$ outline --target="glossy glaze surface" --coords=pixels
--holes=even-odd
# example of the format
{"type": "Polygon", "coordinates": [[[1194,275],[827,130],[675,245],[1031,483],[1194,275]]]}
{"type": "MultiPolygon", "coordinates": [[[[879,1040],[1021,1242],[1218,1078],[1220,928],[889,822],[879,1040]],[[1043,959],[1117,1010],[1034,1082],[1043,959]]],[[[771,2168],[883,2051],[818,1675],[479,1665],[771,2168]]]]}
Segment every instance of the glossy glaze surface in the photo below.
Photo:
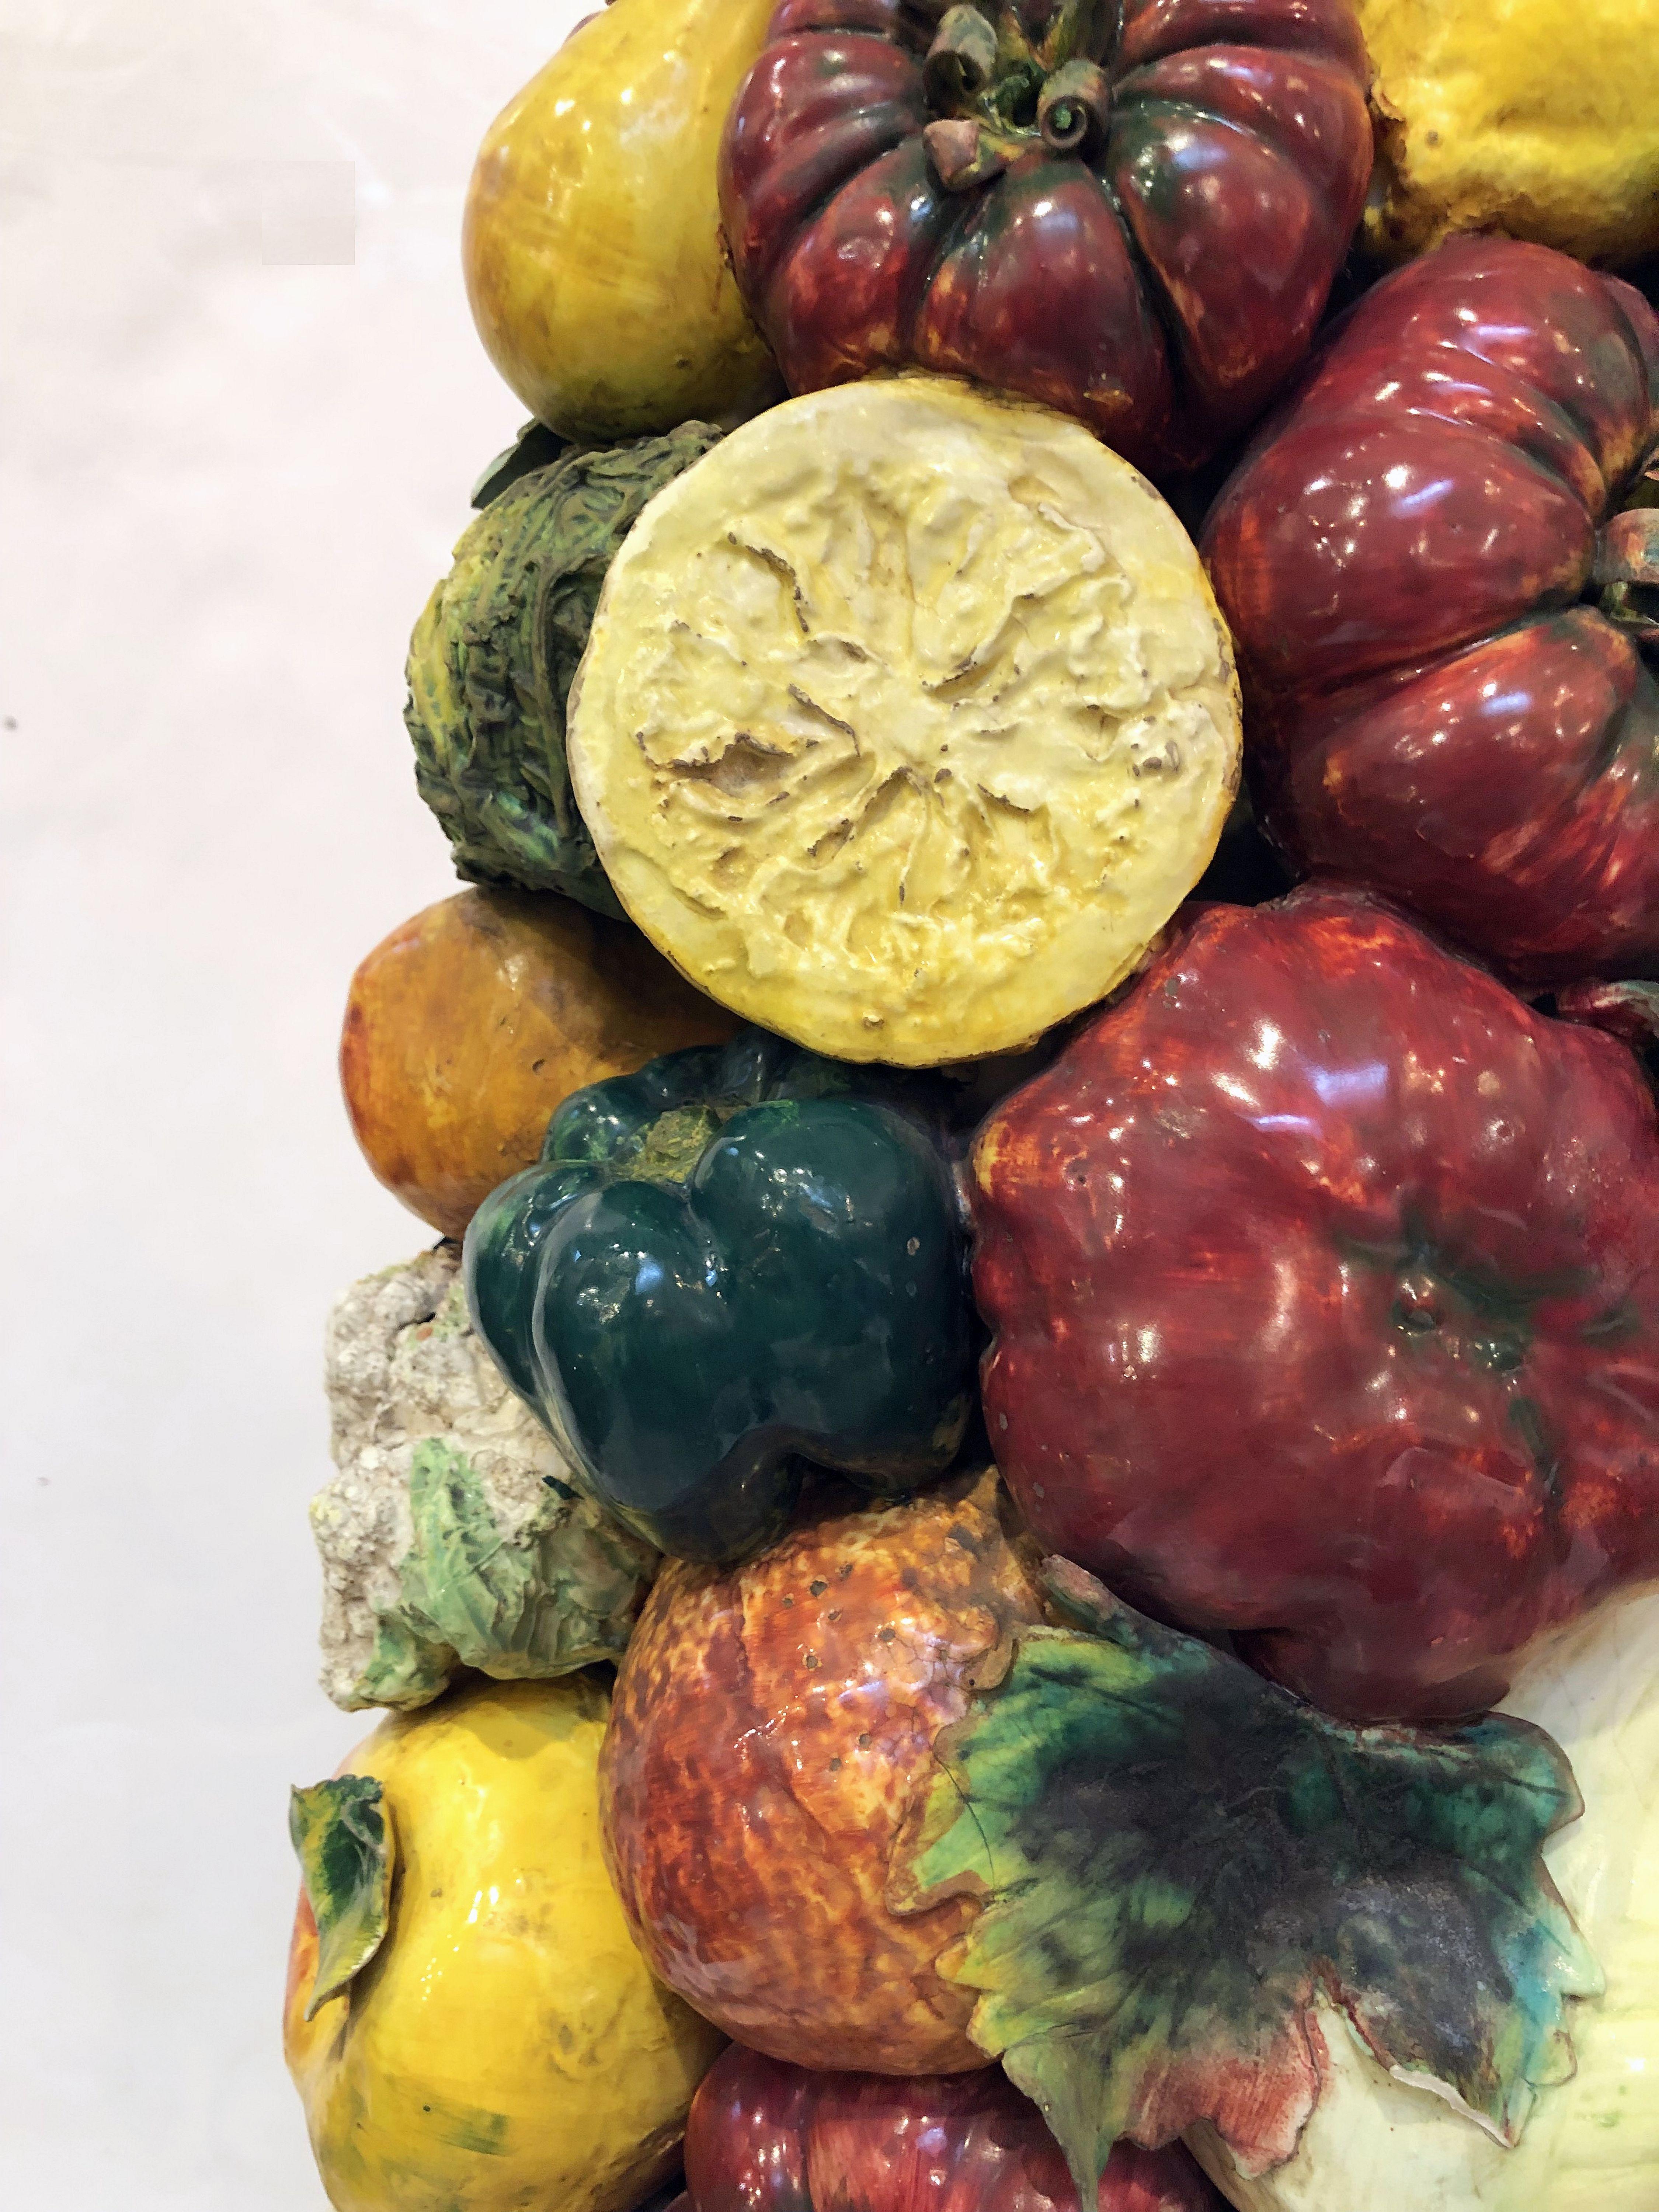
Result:
{"type": "Polygon", "coordinates": [[[1538,1633],[1659,1562],[1659,1120],[1637,1061],[1615,1039],[1545,1018],[1363,896],[1307,889],[1272,907],[1203,909],[1127,997],[990,1119],[975,1150],[976,1293],[997,1338],[983,1375],[988,1433],[1012,1489],[1038,1536],[1151,1613],[1187,1626],[1233,1631],[1257,1664],[1329,1710],[1355,1718],[1455,1717],[1493,1704],[1538,1633]]]}
{"type": "MultiPolygon", "coordinates": [[[[685,2212],[1076,2212],[1079,2194],[1039,2112],[997,2068],[964,2075],[895,2077],[794,2068],[733,2044],[715,2064],[695,2098],[687,2129],[685,2212]]],[[[1097,2212],[1220,2212],[1223,2202],[1180,2144],[1152,2153],[1125,2142],[1115,2149],[1097,2191],[1097,2212]]]]}
{"type": "Polygon", "coordinates": [[[600,1500],[664,1552],[709,1560],[736,1557],[782,1528],[808,1462],[846,1474],[874,1492],[902,1492],[944,1472],[961,1444],[975,1399],[965,1237],[953,1184],[936,1133],[910,1110],[904,1079],[879,1070],[869,1078],[750,1031],[726,1051],[696,1049],[571,1097],[553,1119],[542,1164],[506,1185],[481,1208],[465,1242],[468,1294],[476,1327],[512,1382],[541,1413],[600,1500]]]}
{"type": "Polygon", "coordinates": [[[661,1054],[730,1037],[735,1021],[692,988],[631,927],[556,896],[470,890],[428,908],[392,933],[360,963],[350,987],[340,1042],[341,1082],[354,1133],[374,1175],[419,1217],[457,1240],[489,1192],[538,1159],[551,1114],[574,1090],[635,1070],[661,1054]]]}
{"type": "Polygon", "coordinates": [[[972,1996],[942,1981],[934,1963],[978,1910],[967,1899],[901,1917],[885,1904],[891,1850],[918,1790],[931,1777],[933,1738],[968,1710],[971,1688],[1006,1669],[1013,1628],[1042,1618],[1042,1602],[1025,1555],[1003,1533],[994,1478],[957,1477],[909,1504],[854,1511],[831,1505],[757,1559],[729,1572],[672,1563],[653,1589],[620,1670],[600,1777],[608,1860],[636,1939],[657,1972],[709,2019],[756,2047],[796,2063],[892,2073],[965,2071],[988,2063],[964,2033],[972,1996]]]}
{"type": "Polygon", "coordinates": [[[1601,1994],[1603,1976],[1544,1872],[1540,1847],[1583,1809],[1565,1758],[1541,1731],[1490,1714],[1455,1729],[1362,1726],[1333,1718],[1207,1643],[1139,1615],[1071,1561],[1045,1562],[1048,1591],[1078,1626],[1022,1629],[1006,1677],[937,1740],[924,1816],[906,1831],[888,1894],[908,1906],[968,1895],[983,1909],[940,1966],[951,1981],[981,1993],[969,2032],[1041,2109],[1086,2198],[1122,2138],[1157,2144],[1208,2125],[1252,2177],[1288,2160],[1322,2091],[1328,2057],[1316,2011],[1323,1993],[1381,2064],[1440,2087],[1474,2123],[1509,2145],[1519,2139],[1542,2091],[1571,2075],[1577,2000],[1601,1994]]]}
{"type": "Polygon", "coordinates": [[[776,372],[740,298],[720,244],[714,161],[726,108],[764,38],[769,0],[620,0],[579,21],[563,46],[498,117],[481,146],[467,198],[462,258],[475,322],[489,357],[516,394],[551,428],[574,439],[601,441],[667,430],[690,417],[731,418],[764,401],[776,372]]]}
{"type": "Polygon", "coordinates": [[[1225,489],[1205,529],[1202,549],[1238,649],[1249,714],[1253,787],[1276,834],[1303,867],[1331,871],[1389,893],[1517,975],[1541,983],[1659,971],[1659,692],[1639,623],[1610,618],[1598,602],[1611,519],[1627,503],[1659,495],[1636,481],[1659,439],[1659,322],[1637,292],[1545,248],[1494,240],[1458,240],[1383,282],[1362,300],[1279,419],[1225,489]]]}
{"type": "Polygon", "coordinates": [[[1259,414],[1304,354],[1361,209],[1372,155],[1364,48],[1347,0],[1066,0],[988,9],[996,27],[984,64],[954,55],[945,9],[888,0],[784,0],[729,119],[720,159],[721,208],[738,282],[797,392],[907,363],[969,376],[1078,414],[1104,441],[1155,474],[1192,468],[1259,414]]]}
{"type": "Polygon", "coordinates": [[[1327,2071],[1318,2106],[1289,2163],[1255,2182],[1245,2182],[1212,2137],[1199,2148],[1243,2212],[1653,2212],[1659,2162],[1659,1585],[1600,1606],[1524,1664],[1503,1708],[1549,1732],[1569,1759],[1584,1798],[1584,1814],[1546,1844],[1546,1863],[1606,1973],[1605,1996],[1574,2008],[1575,2072],[1544,2094],[1518,2146],[1499,2143],[1427,2090],[1392,2076],[1326,2014],[1327,2071]]]}
{"type": "Polygon", "coordinates": [[[283,2039],[329,2199],[337,2212],[519,2212],[528,2204],[557,2205],[562,2212],[627,2212],[672,2168],[691,2094],[719,2048],[719,2036],[652,1978],[632,1942],[602,1862],[595,1778],[608,1701],[591,1675],[551,1683],[475,1683],[415,1716],[389,1717],[344,1763],[342,1772],[374,1780],[391,1852],[389,1923],[367,1964],[307,2020],[319,1953],[317,1921],[302,1893],[290,1955],[283,2039]]]}

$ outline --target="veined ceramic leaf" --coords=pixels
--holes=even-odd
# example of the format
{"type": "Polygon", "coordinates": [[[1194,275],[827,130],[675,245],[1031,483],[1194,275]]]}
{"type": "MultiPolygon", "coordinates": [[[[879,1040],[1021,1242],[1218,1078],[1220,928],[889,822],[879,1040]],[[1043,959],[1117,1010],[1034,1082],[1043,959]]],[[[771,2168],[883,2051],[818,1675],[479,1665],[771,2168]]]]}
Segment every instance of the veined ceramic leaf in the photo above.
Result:
{"type": "Polygon", "coordinates": [[[1376,2058],[1406,2080],[1432,2086],[1501,2140],[1517,2139],[1539,2089],[1571,2075],[1565,1999],[1598,1993],[1601,1974],[1538,1858],[1542,1841],[1581,1810],[1567,1761],[1540,1729],[1499,1717],[1435,1732],[1334,1721],[1203,1643],[1145,1620],[1074,1566],[1050,1562],[1053,1595],[1093,1632],[1027,1629],[1005,1683],[935,1745],[941,1771],[896,1862],[894,1902],[923,1907],[959,1893],[984,1896],[988,1906],[940,1965],[947,1977],[981,1992],[969,2033],[1043,2109],[1087,2203],[1120,2136],[1155,2146],[1207,2119],[1249,2175],[1287,2160],[1320,2092],[1326,2056],[1313,2011],[1321,1995],[1343,2008],[1376,2058]]]}
{"type": "Polygon", "coordinates": [[[572,1492],[548,1486],[544,1503],[511,1540],[500,1527],[469,1457],[439,1438],[426,1438],[414,1445],[409,1483],[413,1540],[399,1565],[399,1601],[380,1613],[376,1644],[363,1678],[363,1692],[371,1701],[401,1706],[436,1692],[459,1664],[503,1679],[543,1678],[617,1656],[626,1643],[639,1577],[639,1546],[625,1531],[596,1515],[574,1525],[567,1509],[572,1492]]]}
{"type": "Polygon", "coordinates": [[[470,1324],[459,1272],[460,1248],[449,1243],[356,1283],[337,1302],[329,1325],[325,1370],[337,1474],[312,1501],[311,1519],[323,1566],[323,1683],[329,1696],[346,1711],[378,1704],[410,1711],[436,1699],[463,1665],[501,1680],[555,1675],[621,1655],[658,1563],[656,1553],[574,1486],[574,1472],[540,1420],[514,1393],[470,1324]]]}
{"type": "Polygon", "coordinates": [[[310,2021],[323,2003],[343,1990],[379,1949],[387,1930],[393,1858],[392,1838],[378,1780],[348,1774],[290,1794],[290,1837],[301,1863],[303,1884],[318,1929],[319,1951],[314,1985],[304,2017],[310,2021]]]}

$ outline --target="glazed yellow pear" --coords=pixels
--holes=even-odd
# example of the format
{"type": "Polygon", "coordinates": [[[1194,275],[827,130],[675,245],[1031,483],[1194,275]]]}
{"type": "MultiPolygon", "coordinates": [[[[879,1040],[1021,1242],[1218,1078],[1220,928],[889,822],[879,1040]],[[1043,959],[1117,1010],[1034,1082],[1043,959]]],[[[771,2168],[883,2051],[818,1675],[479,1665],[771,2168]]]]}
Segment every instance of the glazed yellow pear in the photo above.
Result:
{"type": "Polygon", "coordinates": [[[584,22],[491,126],[474,168],[464,228],[464,263],[473,315],[488,353],[506,381],[542,421],[573,440],[607,441],[665,431],[689,419],[740,421],[780,387],[770,356],[740,299],[720,240],[715,172],[720,137],[737,88],[757,56],[776,0],[619,0],[584,22]]]}
{"type": "Polygon", "coordinates": [[[294,1827],[306,1878],[290,1956],[283,2038],[326,2191],[339,2212],[628,2212],[673,2169],[690,2098],[723,2039],[653,1978],[633,1942],[601,1856],[596,1765],[609,1714],[606,1692],[590,1675],[546,1681],[477,1681],[416,1713],[388,1717],[330,1783],[295,1793],[294,1827]]]}

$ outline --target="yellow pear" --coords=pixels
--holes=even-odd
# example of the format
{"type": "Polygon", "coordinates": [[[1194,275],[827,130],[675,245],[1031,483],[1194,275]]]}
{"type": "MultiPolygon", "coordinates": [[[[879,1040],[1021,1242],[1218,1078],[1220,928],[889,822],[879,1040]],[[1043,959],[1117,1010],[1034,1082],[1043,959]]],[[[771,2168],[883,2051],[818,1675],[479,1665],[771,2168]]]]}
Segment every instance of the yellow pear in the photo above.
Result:
{"type": "Polygon", "coordinates": [[[726,112],[761,46],[776,0],[619,0],[579,25],[558,52],[497,118],[482,146],[469,191],[462,246],[470,301],[486,350],[507,384],[544,423],[574,440],[603,441],[659,433],[694,417],[725,423],[743,419],[780,388],[772,359],[740,300],[720,239],[715,166],[726,112]]]}
{"type": "Polygon", "coordinates": [[[628,2212],[672,2170],[692,2094],[723,2039],[652,1977],[633,1942],[601,1856],[596,1765],[609,1714],[606,1690],[591,1675],[547,1681],[476,1681],[415,1714],[389,1716],[330,1782],[295,1794],[295,1834],[306,1877],[290,1958],[283,2039],[329,2201],[341,2212],[628,2212]]]}

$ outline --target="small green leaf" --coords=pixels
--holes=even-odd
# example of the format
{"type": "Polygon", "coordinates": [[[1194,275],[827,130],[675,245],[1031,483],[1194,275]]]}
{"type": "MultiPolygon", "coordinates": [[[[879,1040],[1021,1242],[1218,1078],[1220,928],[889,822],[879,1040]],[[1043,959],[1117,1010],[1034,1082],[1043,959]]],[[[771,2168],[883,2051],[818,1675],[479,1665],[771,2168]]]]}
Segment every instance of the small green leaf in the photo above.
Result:
{"type": "Polygon", "coordinates": [[[496,1522],[475,1468],[466,1455],[436,1437],[415,1445],[409,1486],[413,1540],[399,1566],[399,1599],[380,1614],[376,1644],[358,1686],[365,1701],[411,1708],[438,1694],[459,1665],[501,1679],[546,1678],[619,1656],[627,1644],[650,1552],[602,1510],[563,1486],[549,1488],[541,1506],[515,1537],[508,1539],[496,1522]]]}
{"type": "Polygon", "coordinates": [[[393,1839],[379,1780],[346,1775],[291,1793],[289,1828],[320,1941],[313,1990],[304,2017],[311,2021],[323,2004],[343,1991],[377,1951],[387,1930],[394,1850],[393,1839]]]}
{"type": "Polygon", "coordinates": [[[1050,1590],[1091,1632],[1027,1631],[1004,1683],[937,1741],[940,1770],[895,1869],[893,1902],[916,1910],[963,1893],[988,1901],[942,1969],[979,1996],[970,2033],[1043,2109],[1089,2203],[1113,2142],[1122,2135],[1152,2147],[1209,2119],[1249,2176],[1287,2160],[1320,2092],[1325,2053],[1313,2010],[1320,1994],[1343,2008],[1377,2060],[1407,2079],[1434,2086],[1502,2142],[1517,2141],[1539,2090],[1572,2073],[1565,2000],[1601,1993],[1601,1976],[1538,1857],[1543,1840],[1583,1810],[1565,1757],[1541,1730],[1501,1716],[1437,1731],[1352,1725],[1328,1717],[1206,1644],[1143,1620],[1066,1562],[1050,1562],[1050,1590]]]}

